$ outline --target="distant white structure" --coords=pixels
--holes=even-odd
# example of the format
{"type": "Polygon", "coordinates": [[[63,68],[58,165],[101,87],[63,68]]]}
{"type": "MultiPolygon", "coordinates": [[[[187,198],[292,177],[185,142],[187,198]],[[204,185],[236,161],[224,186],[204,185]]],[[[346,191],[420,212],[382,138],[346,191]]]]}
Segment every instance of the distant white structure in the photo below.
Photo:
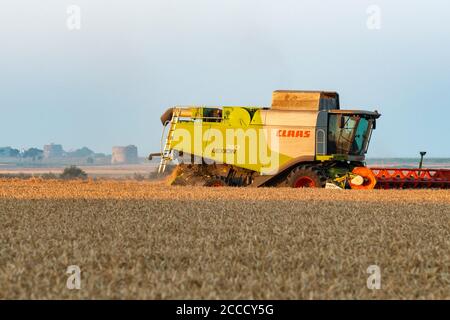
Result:
{"type": "Polygon", "coordinates": [[[64,155],[64,151],[62,145],[52,143],[48,145],[44,145],[43,151],[43,155],[45,159],[52,158],[59,158],[63,156],[64,155]]]}
{"type": "Polygon", "coordinates": [[[133,145],[128,145],[130,146],[116,146],[112,148],[112,156],[111,163],[114,164],[134,164],[138,163],[138,151],[137,147],[133,145]]]}

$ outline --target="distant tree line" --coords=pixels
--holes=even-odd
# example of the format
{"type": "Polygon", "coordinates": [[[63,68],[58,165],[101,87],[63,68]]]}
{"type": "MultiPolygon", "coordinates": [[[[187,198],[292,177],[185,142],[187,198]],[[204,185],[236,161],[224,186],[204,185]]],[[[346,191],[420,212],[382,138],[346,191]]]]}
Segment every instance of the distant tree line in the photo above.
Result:
{"type": "Polygon", "coordinates": [[[3,147],[1,148],[0,149],[0,157],[5,157],[20,158],[18,157],[25,158],[31,158],[34,160],[38,159],[42,159],[43,155],[43,150],[42,150],[35,148],[30,148],[21,152],[17,149],[9,147],[3,147]]]}
{"type": "MultiPolygon", "coordinates": [[[[44,159],[44,151],[40,149],[34,147],[21,151],[15,148],[9,147],[0,147],[0,157],[18,158],[29,159],[33,161],[40,160],[44,159]]],[[[87,163],[93,163],[95,158],[101,157],[105,157],[107,155],[100,153],[95,153],[87,147],[83,147],[73,151],[64,152],[63,156],[70,158],[87,158],[87,163]]]]}
{"type": "Polygon", "coordinates": [[[35,148],[30,148],[26,150],[23,153],[22,157],[25,158],[30,158],[34,161],[37,160],[41,160],[43,157],[43,150],[42,150],[35,148]]]}
{"type": "Polygon", "coordinates": [[[9,147],[3,147],[5,148],[0,148],[0,156],[5,157],[19,157],[20,155],[20,151],[17,149],[16,149],[9,147]]]}

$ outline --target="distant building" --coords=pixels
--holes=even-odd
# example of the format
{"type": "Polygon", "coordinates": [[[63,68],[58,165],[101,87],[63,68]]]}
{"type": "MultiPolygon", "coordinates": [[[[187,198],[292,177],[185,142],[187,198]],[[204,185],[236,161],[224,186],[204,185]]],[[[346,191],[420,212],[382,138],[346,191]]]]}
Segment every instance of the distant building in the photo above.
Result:
{"type": "Polygon", "coordinates": [[[58,144],[52,144],[54,143],[48,145],[44,145],[44,149],[43,150],[44,154],[44,158],[48,159],[49,158],[59,158],[63,156],[64,155],[64,151],[62,145],[58,144]]]}
{"type": "Polygon", "coordinates": [[[138,163],[138,151],[137,147],[133,145],[128,145],[130,146],[116,146],[112,148],[112,156],[111,163],[114,164],[133,164],[138,163]]]}

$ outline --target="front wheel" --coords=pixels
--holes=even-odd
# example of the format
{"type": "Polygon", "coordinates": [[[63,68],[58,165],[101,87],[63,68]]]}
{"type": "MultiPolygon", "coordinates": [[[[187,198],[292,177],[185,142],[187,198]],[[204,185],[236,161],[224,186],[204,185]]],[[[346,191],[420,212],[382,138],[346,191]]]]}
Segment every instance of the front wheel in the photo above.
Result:
{"type": "Polygon", "coordinates": [[[326,178],[323,176],[319,170],[313,167],[305,166],[299,166],[291,171],[287,177],[286,180],[288,186],[294,188],[323,188],[326,182],[326,178]]]}

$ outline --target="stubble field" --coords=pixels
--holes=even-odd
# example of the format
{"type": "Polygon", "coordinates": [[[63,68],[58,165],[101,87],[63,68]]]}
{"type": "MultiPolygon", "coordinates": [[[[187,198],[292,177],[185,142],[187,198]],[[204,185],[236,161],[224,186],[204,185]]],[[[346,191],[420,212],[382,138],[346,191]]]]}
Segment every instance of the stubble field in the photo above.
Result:
{"type": "Polygon", "coordinates": [[[168,187],[158,182],[114,181],[47,181],[37,180],[0,180],[0,299],[30,298],[35,299],[107,298],[124,299],[331,299],[450,298],[450,191],[424,190],[384,190],[362,191],[347,190],[266,188],[259,189],[187,187],[168,187]],[[66,289],[68,265],[78,265],[81,270],[81,290],[66,289]],[[369,265],[378,265],[381,270],[381,290],[369,290],[366,285],[369,265]]]}

